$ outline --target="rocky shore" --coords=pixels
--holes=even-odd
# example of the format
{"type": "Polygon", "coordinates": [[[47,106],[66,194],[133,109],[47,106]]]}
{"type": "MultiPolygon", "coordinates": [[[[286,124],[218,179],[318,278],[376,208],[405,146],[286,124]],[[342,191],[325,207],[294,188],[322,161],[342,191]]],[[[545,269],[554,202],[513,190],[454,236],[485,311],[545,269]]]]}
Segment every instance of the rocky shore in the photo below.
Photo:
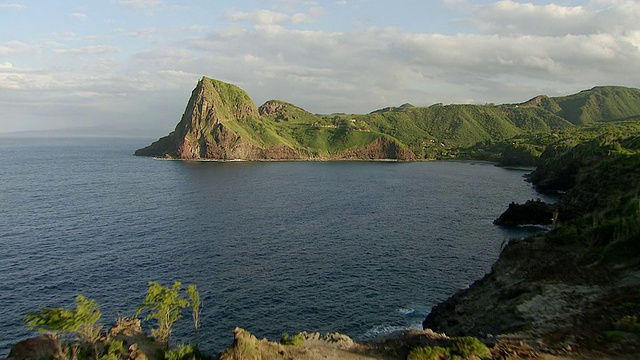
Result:
{"type": "Polygon", "coordinates": [[[529,201],[523,205],[513,204],[495,223],[510,225],[529,223],[549,223],[555,211],[560,219],[553,230],[524,239],[512,239],[506,246],[489,274],[435,307],[423,322],[423,326],[453,336],[464,334],[489,339],[498,334],[519,339],[544,352],[564,355],[595,354],[596,358],[607,358],[640,353],[640,196],[640,138],[604,136],[568,149],[550,148],[541,158],[541,164],[533,174],[534,184],[545,190],[567,190],[555,208],[537,201],[529,201]]]}

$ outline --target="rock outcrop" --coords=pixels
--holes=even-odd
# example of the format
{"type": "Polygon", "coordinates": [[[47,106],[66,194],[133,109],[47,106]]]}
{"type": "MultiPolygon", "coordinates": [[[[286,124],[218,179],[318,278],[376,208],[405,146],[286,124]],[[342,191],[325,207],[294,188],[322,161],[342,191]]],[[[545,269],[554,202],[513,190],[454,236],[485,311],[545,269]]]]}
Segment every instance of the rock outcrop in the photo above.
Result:
{"type": "Polygon", "coordinates": [[[57,355],[62,353],[59,341],[52,335],[45,335],[39,337],[29,338],[16,343],[11,349],[7,359],[12,360],[42,359],[47,358],[53,358],[57,355]]]}
{"type": "Polygon", "coordinates": [[[508,226],[533,225],[551,225],[554,221],[555,206],[544,202],[538,199],[539,200],[528,200],[523,204],[511,203],[506,211],[501,214],[494,222],[494,224],[508,226]]]}
{"type": "Polygon", "coordinates": [[[249,159],[262,156],[261,149],[254,145],[246,142],[224,125],[225,122],[245,119],[258,116],[258,108],[244,91],[233,85],[203,77],[192,92],[190,99],[180,121],[173,132],[169,135],[160,139],[147,147],[136,151],[135,155],[176,158],[181,159],[217,159],[221,160],[236,159],[249,159]]]}

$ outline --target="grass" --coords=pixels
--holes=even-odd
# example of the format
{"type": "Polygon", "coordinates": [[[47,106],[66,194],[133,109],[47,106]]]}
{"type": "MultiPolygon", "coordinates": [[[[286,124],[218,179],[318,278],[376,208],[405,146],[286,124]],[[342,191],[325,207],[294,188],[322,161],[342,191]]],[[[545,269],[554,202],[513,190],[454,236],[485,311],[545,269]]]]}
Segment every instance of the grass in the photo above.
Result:
{"type": "Polygon", "coordinates": [[[472,337],[459,337],[451,339],[451,344],[445,347],[439,346],[431,346],[414,348],[409,353],[407,357],[408,360],[443,360],[466,359],[486,359],[491,358],[491,352],[488,347],[476,338],[472,337]]]}
{"type": "MultiPolygon", "coordinates": [[[[367,114],[344,114],[316,115],[285,101],[271,100],[265,103],[279,109],[271,115],[259,116],[257,107],[245,91],[234,85],[203,77],[193,94],[203,94],[205,102],[213,106],[215,114],[208,115],[204,124],[197,124],[204,134],[195,136],[211,137],[215,132],[214,124],[221,122],[243,139],[261,148],[283,145],[293,149],[303,156],[318,157],[333,157],[348,149],[361,148],[380,138],[388,138],[412,151],[418,159],[434,159],[456,157],[497,161],[510,165],[534,165],[544,156],[543,149],[553,142],[558,142],[557,148],[568,149],[585,139],[610,130],[630,130],[634,133],[640,133],[640,89],[617,87],[600,87],[569,96],[552,98],[540,96],[521,104],[492,105],[474,105],[466,104],[417,107],[409,104],[386,108],[367,114]],[[628,118],[626,127],[612,121],[628,118]]],[[[198,109],[200,98],[192,96],[187,109],[198,109]]],[[[176,136],[183,136],[187,124],[181,123],[176,136]]]]}
{"type": "Polygon", "coordinates": [[[290,336],[287,333],[283,334],[280,340],[280,344],[290,346],[296,346],[301,345],[305,342],[305,338],[301,333],[290,336]]]}

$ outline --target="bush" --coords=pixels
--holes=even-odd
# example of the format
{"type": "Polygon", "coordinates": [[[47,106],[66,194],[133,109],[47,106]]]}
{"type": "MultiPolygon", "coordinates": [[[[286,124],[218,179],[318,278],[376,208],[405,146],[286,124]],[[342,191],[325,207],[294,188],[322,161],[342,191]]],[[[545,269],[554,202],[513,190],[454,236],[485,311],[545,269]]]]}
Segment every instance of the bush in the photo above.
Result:
{"type": "Polygon", "coordinates": [[[169,350],[164,353],[164,360],[198,360],[202,358],[202,356],[198,348],[191,345],[180,344],[174,349],[169,350]]]}
{"type": "Polygon", "coordinates": [[[462,337],[458,338],[452,338],[450,346],[444,347],[435,346],[433,347],[423,347],[412,349],[407,358],[409,360],[454,360],[461,359],[478,358],[482,359],[491,358],[491,352],[488,347],[481,342],[477,338],[471,337],[462,337]]]}
{"type": "Polygon", "coordinates": [[[452,358],[452,356],[449,348],[437,347],[419,347],[411,350],[407,357],[407,360],[447,360],[452,358]]]}
{"type": "Polygon", "coordinates": [[[124,346],[124,342],[121,340],[107,340],[104,345],[105,346],[104,353],[99,359],[102,360],[116,360],[124,358],[127,351],[124,346]]]}
{"type": "Polygon", "coordinates": [[[468,357],[475,356],[481,358],[491,358],[491,353],[488,347],[484,344],[474,337],[461,337],[459,338],[454,338],[453,340],[452,349],[454,353],[463,357],[468,357]]]}
{"type": "Polygon", "coordinates": [[[303,335],[299,333],[289,337],[290,336],[286,333],[282,335],[280,342],[283,345],[295,346],[303,344],[305,341],[305,339],[303,335]]]}

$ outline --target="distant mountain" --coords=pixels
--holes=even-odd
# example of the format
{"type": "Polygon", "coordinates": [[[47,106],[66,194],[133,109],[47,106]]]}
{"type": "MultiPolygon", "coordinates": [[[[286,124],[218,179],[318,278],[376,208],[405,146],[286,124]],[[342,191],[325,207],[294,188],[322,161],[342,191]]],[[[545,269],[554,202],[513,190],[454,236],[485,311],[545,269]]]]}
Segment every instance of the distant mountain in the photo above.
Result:
{"type": "Polygon", "coordinates": [[[135,155],[187,159],[246,160],[345,159],[376,160],[388,159],[399,160],[430,159],[453,156],[458,148],[506,140],[525,133],[547,133],[569,129],[581,124],[640,115],[640,90],[620,87],[598,87],[569,96],[552,98],[541,95],[522,104],[488,105],[433,105],[429,107],[416,107],[410,104],[381,109],[368,114],[339,114],[323,115],[313,114],[292,104],[278,100],[270,100],[258,108],[245,91],[231,84],[203,77],[193,91],[182,118],[173,132],[150,145],[137,151],[135,155]]]}
{"type": "Polygon", "coordinates": [[[615,86],[599,86],[591,89],[582,91],[576,94],[560,97],[556,97],[538,96],[520,105],[526,107],[535,107],[544,109],[557,115],[576,125],[586,124],[596,122],[618,120],[640,114],[640,89],[615,86]]]}

